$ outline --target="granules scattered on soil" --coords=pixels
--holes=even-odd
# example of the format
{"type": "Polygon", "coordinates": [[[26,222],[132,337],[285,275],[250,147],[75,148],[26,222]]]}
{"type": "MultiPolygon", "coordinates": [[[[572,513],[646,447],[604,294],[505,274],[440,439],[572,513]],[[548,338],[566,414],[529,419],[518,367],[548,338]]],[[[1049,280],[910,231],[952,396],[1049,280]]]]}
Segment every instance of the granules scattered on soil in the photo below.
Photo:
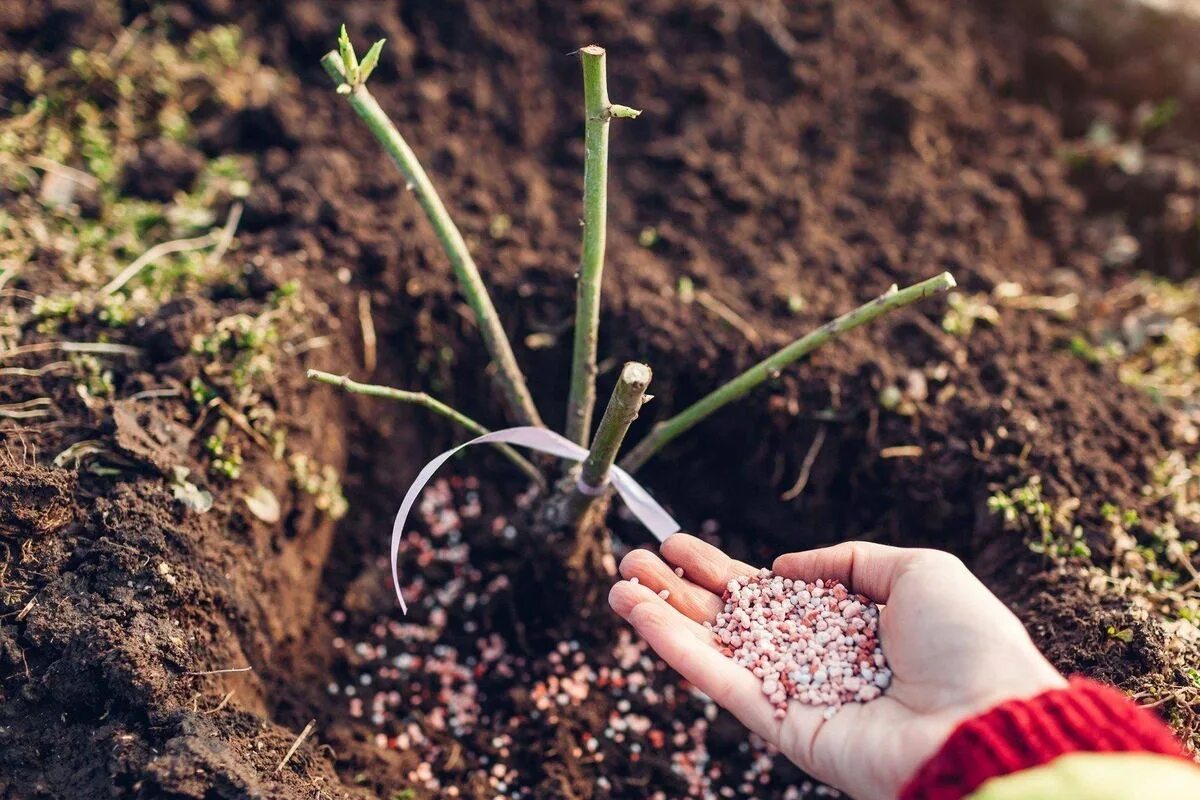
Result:
{"type": "Polygon", "coordinates": [[[726,605],[714,623],[707,623],[726,654],[762,680],[762,691],[776,708],[775,717],[783,719],[790,699],[809,705],[825,706],[825,717],[831,717],[843,703],[874,701],[890,685],[891,677],[878,638],[879,607],[863,595],[853,595],[839,581],[818,579],[813,583],[781,577],[763,568],[756,576],[741,576],[730,580],[723,596],[726,605]]]}
{"type": "Polygon", "coordinates": [[[330,610],[334,657],[326,690],[339,721],[326,725],[326,738],[338,753],[358,752],[357,763],[391,763],[394,779],[420,792],[415,796],[521,798],[560,796],[564,779],[595,785],[598,797],[719,800],[752,796],[794,800],[840,796],[836,791],[810,781],[758,736],[749,735],[707,696],[675,674],[636,636],[624,628],[607,644],[569,637],[542,654],[531,653],[519,634],[498,622],[508,616],[514,588],[506,577],[487,574],[477,566],[479,554],[501,546],[517,533],[508,518],[487,514],[477,479],[453,477],[431,483],[418,506],[413,529],[403,539],[400,557],[414,577],[405,589],[413,600],[410,617],[399,618],[388,604],[390,589],[386,557],[359,585],[373,584],[365,595],[379,599],[368,604],[358,600],[330,610]],[[555,742],[556,755],[547,761],[544,742],[555,742]]]}

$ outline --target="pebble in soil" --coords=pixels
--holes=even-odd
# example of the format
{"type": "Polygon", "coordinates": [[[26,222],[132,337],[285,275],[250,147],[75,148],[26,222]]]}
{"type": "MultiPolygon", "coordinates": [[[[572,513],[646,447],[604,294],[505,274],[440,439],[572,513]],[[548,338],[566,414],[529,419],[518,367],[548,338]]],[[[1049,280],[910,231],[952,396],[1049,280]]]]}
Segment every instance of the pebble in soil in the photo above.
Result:
{"type": "Polygon", "coordinates": [[[755,575],[730,579],[723,596],[725,607],[713,623],[707,623],[723,653],[761,679],[762,692],[773,703],[776,719],[785,718],[789,701],[823,707],[825,718],[831,718],[844,703],[864,703],[878,698],[891,683],[891,671],[887,666],[878,635],[879,607],[863,595],[854,595],[839,581],[818,579],[811,583],[777,576],[765,568],[755,575]]]}
{"type": "MultiPolygon", "coordinates": [[[[403,541],[400,558],[406,595],[412,599],[408,618],[386,602],[368,617],[357,604],[331,610],[336,658],[327,692],[350,721],[357,737],[380,748],[400,751],[413,764],[406,777],[417,796],[528,798],[561,793],[563,780],[591,786],[595,798],[778,798],[837,797],[838,792],[813,782],[670,669],[626,629],[600,646],[568,638],[544,653],[528,652],[511,620],[513,586],[506,576],[488,570],[497,553],[519,552],[516,529],[502,516],[485,516],[476,480],[453,478],[432,483],[419,503],[419,521],[403,541]]],[[[386,555],[369,572],[382,599],[391,595],[386,555]]],[[[715,539],[714,524],[705,529],[715,539]]]]}

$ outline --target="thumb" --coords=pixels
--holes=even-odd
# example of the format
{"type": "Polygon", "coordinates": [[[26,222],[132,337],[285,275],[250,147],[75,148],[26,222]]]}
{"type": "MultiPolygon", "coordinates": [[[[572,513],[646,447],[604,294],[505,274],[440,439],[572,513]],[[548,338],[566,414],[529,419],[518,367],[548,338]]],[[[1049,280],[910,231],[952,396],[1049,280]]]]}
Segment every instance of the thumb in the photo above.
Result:
{"type": "Polygon", "coordinates": [[[820,579],[835,579],[847,586],[850,591],[865,595],[875,602],[886,603],[899,576],[922,554],[931,551],[912,548],[900,548],[873,543],[855,541],[824,548],[783,555],[775,560],[772,571],[784,577],[809,581],[820,579]]]}

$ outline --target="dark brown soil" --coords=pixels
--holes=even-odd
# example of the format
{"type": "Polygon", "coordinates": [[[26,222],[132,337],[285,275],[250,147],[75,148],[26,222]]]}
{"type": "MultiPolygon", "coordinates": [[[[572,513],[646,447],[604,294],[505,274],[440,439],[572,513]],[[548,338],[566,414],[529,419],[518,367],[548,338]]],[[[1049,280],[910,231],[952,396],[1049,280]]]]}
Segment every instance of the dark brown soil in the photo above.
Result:
{"type": "MultiPolygon", "coordinates": [[[[220,316],[256,308],[289,277],[305,284],[303,326],[334,345],[284,361],[268,401],[287,424],[291,446],[344,470],[350,514],[336,527],[290,484],[285,467],[247,444],[246,474],[281,498],[281,522],[268,525],[248,513],[235,486],[219,486],[213,514],[189,515],[172,496],[165,473],[198,457],[196,409],[179,400],[85,404],[68,381],[40,380],[57,411],[53,424],[0,420],[0,543],[6,566],[0,630],[0,796],[369,797],[404,791],[420,756],[374,746],[375,726],[350,716],[325,685],[354,675],[361,659],[332,643],[356,641],[395,611],[379,561],[398,499],[422,463],[461,435],[422,413],[305,386],[305,366],[347,370],[376,382],[432,390],[490,426],[504,424],[485,375],[486,358],[433,235],[399,177],[316,65],[344,15],[355,39],[389,38],[371,87],[430,169],[476,254],[548,422],[559,425],[565,403],[582,153],[577,45],[597,40],[609,48],[612,97],[647,113],[613,132],[609,267],[604,292],[602,397],[615,364],[637,357],[655,367],[654,399],[634,437],[781,343],[897,283],[951,270],[968,294],[1017,281],[1028,295],[1080,294],[1082,317],[1139,266],[1196,274],[1195,226],[1176,236],[1170,198],[1198,193],[1185,145],[1161,142],[1161,181],[1105,181],[1103,162],[1073,170],[1062,154],[1085,102],[1127,122],[1131,101],[1071,81],[1089,68],[1083,47],[1063,56],[1074,69],[1047,73],[1061,92],[1029,78],[1060,40],[1021,50],[1023,24],[986,4],[809,0],[761,12],[761,3],[513,3],[458,2],[238,4],[213,0],[164,7],[176,32],[234,20],[290,82],[259,105],[197,126],[198,151],[252,155],[256,172],[239,236],[250,291],[239,300],[214,292],[165,304],[135,341],[148,355],[117,370],[118,395],[187,384],[196,371],[186,345],[220,316]],[[54,455],[80,440],[99,440],[125,468],[119,481],[51,463],[54,455]],[[675,286],[684,275],[742,317],[760,341],[679,300],[675,286]],[[379,340],[378,369],[365,374],[357,313],[360,292],[370,297],[379,340]],[[1112,239],[1129,232],[1145,241],[1139,261],[1105,261],[1112,239]],[[275,766],[310,718],[317,729],[281,771],[275,766]]],[[[1059,666],[1129,685],[1167,667],[1161,630],[1115,601],[1096,599],[1077,572],[1034,554],[987,509],[987,497],[1039,475],[1050,501],[1079,500],[1076,518],[1100,564],[1108,551],[1102,504],[1162,517],[1140,490],[1174,440],[1169,412],[1069,349],[1078,324],[1011,307],[964,338],[945,333],[939,299],[835,343],[732,410],[713,417],[640,475],[690,530],[716,519],[729,551],[762,564],[780,552],[854,537],[955,550],[1012,603],[1059,666]],[[804,493],[784,502],[819,429],[825,438],[804,493]],[[886,386],[904,389],[906,404],[889,411],[878,399],[886,386]],[[880,457],[882,449],[920,447],[918,457],[880,457]],[[1110,626],[1132,630],[1128,643],[1105,635],[1110,626]]],[[[612,712],[612,694],[530,724],[533,702],[518,680],[489,683],[488,720],[459,742],[443,731],[437,770],[467,798],[495,795],[478,776],[496,756],[493,734],[524,725],[510,759],[539,797],[648,797],[683,793],[666,751],[628,759],[628,746],[603,743],[603,763],[572,755],[612,712]]],[[[61,62],[71,45],[112,39],[142,4],[46,2],[0,16],[0,44],[61,62]]],[[[570,620],[532,628],[517,614],[452,607],[446,643],[464,649],[489,625],[524,651],[531,680],[547,675],[546,653],[558,641],[578,640],[602,665],[612,658],[611,626],[570,620]]],[[[463,527],[479,586],[519,568],[528,550],[495,540],[491,516],[512,516],[518,484],[496,456],[471,454],[488,515],[463,527]]],[[[195,175],[196,153],[147,142],[125,186],[153,198],[195,175]]],[[[745,759],[742,734],[723,716],[712,724],[708,752],[732,766],[745,759]]],[[[653,713],[690,719],[704,712],[694,697],[653,713]]],[[[779,763],[763,797],[802,777],[779,763]]],[[[0,403],[27,400],[27,387],[0,383],[0,403]]],[[[616,531],[631,545],[646,543],[638,528],[616,519],[616,531]]],[[[4,365],[38,366],[33,354],[4,365]]]]}

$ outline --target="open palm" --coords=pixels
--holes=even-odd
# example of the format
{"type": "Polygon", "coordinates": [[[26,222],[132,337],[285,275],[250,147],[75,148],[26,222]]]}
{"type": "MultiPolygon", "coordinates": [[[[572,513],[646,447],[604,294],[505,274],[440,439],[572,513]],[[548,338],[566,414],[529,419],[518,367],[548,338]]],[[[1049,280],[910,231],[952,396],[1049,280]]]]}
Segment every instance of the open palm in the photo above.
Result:
{"type": "Polygon", "coordinates": [[[661,545],[661,558],[646,550],[633,551],[620,563],[623,578],[609,594],[613,609],[631,623],[665,661],[761,737],[815,777],[864,800],[895,797],[923,761],[936,751],[958,723],[1004,700],[1031,696],[1067,683],[1039,653],[1016,617],[953,556],[936,550],[894,548],[860,541],[779,557],[772,570],[785,577],[805,579],[833,578],[884,606],[879,623],[882,647],[895,677],[884,696],[867,704],[847,704],[826,721],[821,708],[790,701],[785,718],[778,721],[757,677],[720,653],[703,621],[712,621],[724,607],[721,595],[729,579],[759,571],[690,535],[676,534],[661,545]],[[657,593],[668,589],[666,601],[657,593]]]}

